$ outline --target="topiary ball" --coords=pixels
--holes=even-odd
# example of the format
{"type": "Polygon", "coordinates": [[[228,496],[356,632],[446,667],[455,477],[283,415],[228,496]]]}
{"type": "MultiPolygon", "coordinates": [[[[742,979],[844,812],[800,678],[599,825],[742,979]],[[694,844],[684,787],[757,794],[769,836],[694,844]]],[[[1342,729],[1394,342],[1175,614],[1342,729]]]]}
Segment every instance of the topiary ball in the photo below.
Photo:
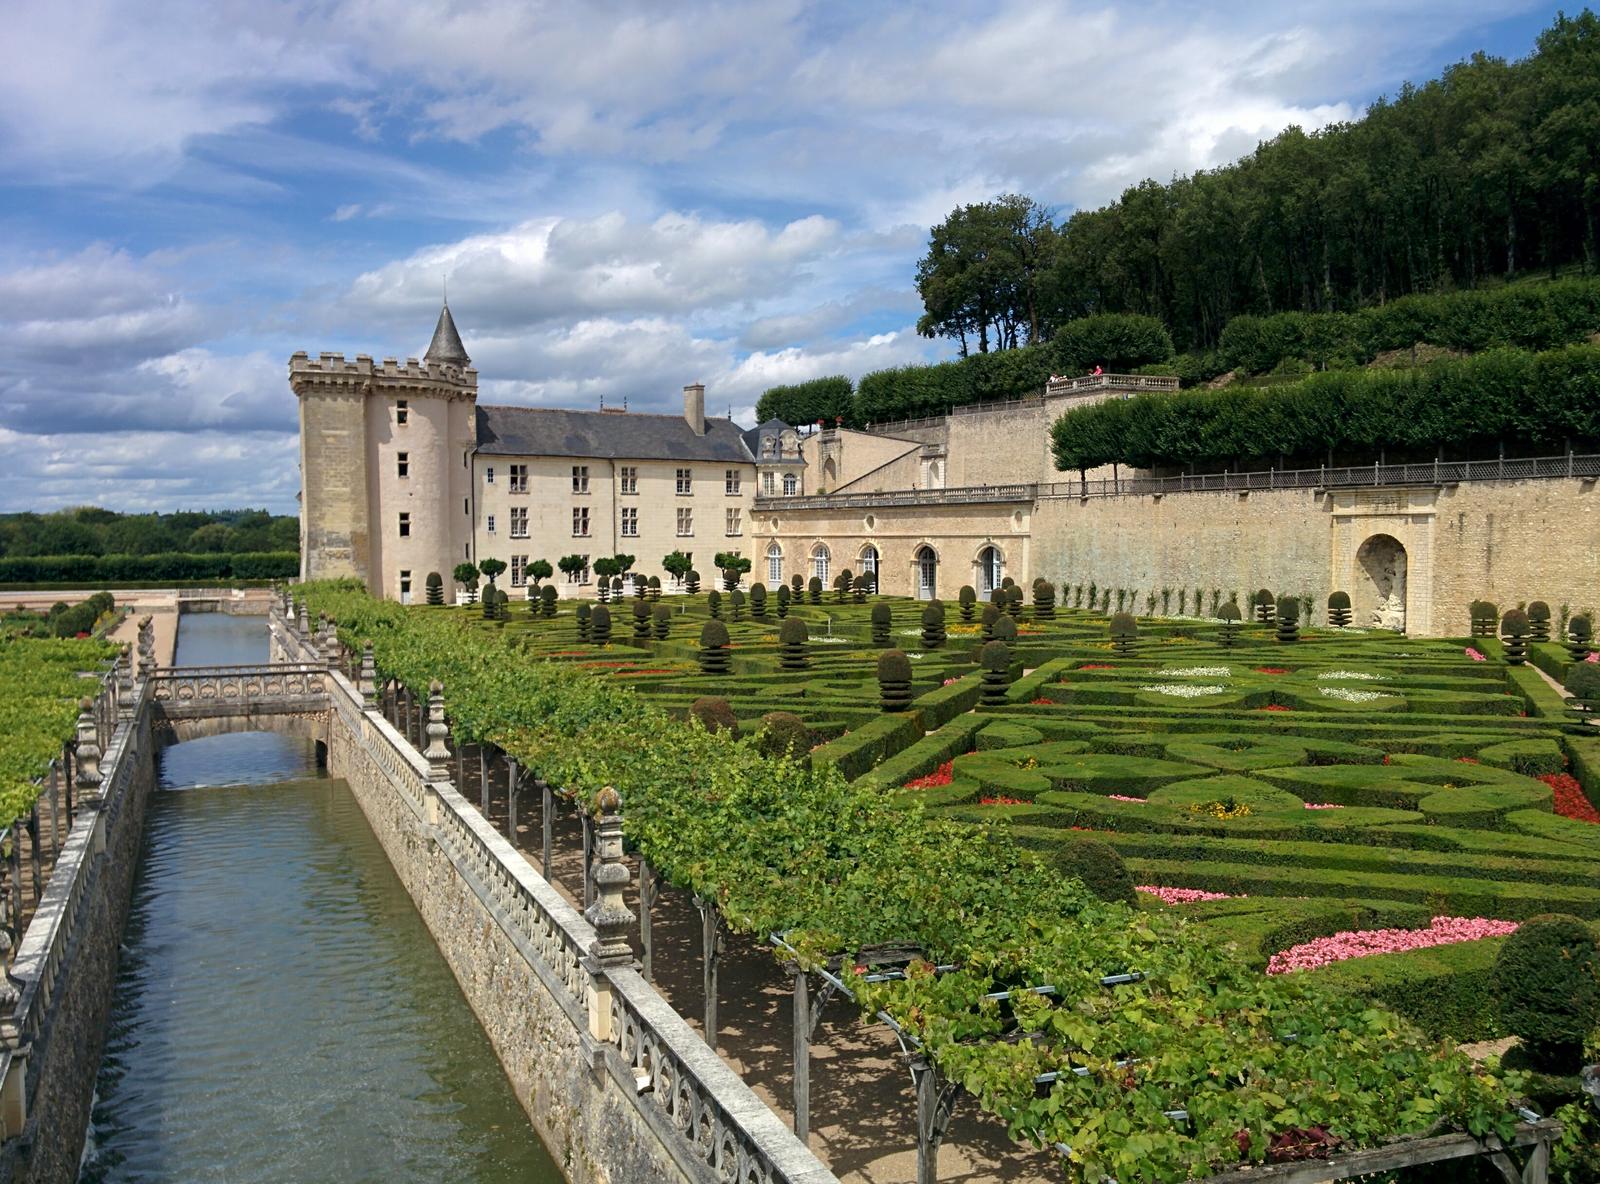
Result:
{"type": "Polygon", "coordinates": [[[873,624],[889,625],[892,621],[892,612],[888,603],[880,601],[872,606],[870,613],[870,619],[873,624]]]}
{"type": "Polygon", "coordinates": [[[1108,844],[1096,838],[1075,836],[1052,848],[1049,858],[1051,865],[1065,877],[1078,880],[1092,893],[1101,900],[1131,904],[1135,901],[1135,887],[1132,877],[1119,853],[1108,844]]]}
{"type": "Polygon", "coordinates": [[[1335,591],[1329,595],[1327,605],[1329,609],[1338,610],[1348,610],[1351,606],[1351,601],[1348,593],[1341,591],[1335,591]]]}
{"type": "Polygon", "coordinates": [[[1530,1061],[1553,1072],[1574,1073],[1581,1067],[1584,1040],[1600,1026],[1600,942],[1582,919],[1566,914],[1548,914],[1527,920],[1506,940],[1493,966],[1491,982],[1499,1014],[1506,1028],[1520,1038],[1530,1061]]]}
{"type": "Polygon", "coordinates": [[[958,592],[958,602],[963,605],[969,605],[976,603],[976,592],[970,585],[963,585],[958,592]]]}
{"type": "Polygon", "coordinates": [[[1016,622],[1012,617],[1001,614],[993,624],[992,633],[994,641],[1009,643],[1016,641],[1018,629],[1016,622]]]}
{"type": "Polygon", "coordinates": [[[1519,609],[1511,609],[1505,613],[1500,622],[1500,630],[1503,635],[1509,637],[1519,637],[1526,636],[1529,630],[1530,622],[1526,613],[1519,609]]]}
{"type": "Polygon", "coordinates": [[[706,622],[702,629],[700,637],[700,644],[702,648],[724,647],[729,644],[729,635],[726,625],[719,621],[714,620],[706,622]]]}
{"type": "Polygon", "coordinates": [[[809,633],[805,620],[798,617],[790,617],[785,619],[779,631],[779,641],[789,645],[798,644],[803,644],[808,641],[809,633]]]}
{"type": "Polygon", "coordinates": [[[929,603],[923,610],[921,619],[924,625],[936,625],[943,622],[944,615],[942,606],[935,603],[929,603]]]}
{"type": "Polygon", "coordinates": [[[1011,656],[1009,647],[1002,639],[985,643],[980,652],[980,666],[984,671],[999,672],[1009,672],[1011,656]]]}
{"type": "Polygon", "coordinates": [[[1300,606],[1298,599],[1286,596],[1277,599],[1276,604],[1277,617],[1281,621],[1295,622],[1299,620],[1300,606]]]}
{"type": "Polygon", "coordinates": [[[1222,603],[1217,610],[1217,619],[1227,622],[1236,622],[1242,619],[1240,610],[1236,604],[1230,601],[1222,603]]]}
{"type": "Polygon", "coordinates": [[[725,731],[735,736],[739,733],[736,717],[730,705],[725,699],[707,696],[696,699],[689,707],[689,715],[700,722],[707,731],[715,733],[725,731]]]}
{"type": "Polygon", "coordinates": [[[912,678],[912,668],[910,660],[904,652],[899,650],[889,650],[880,655],[877,666],[877,677],[880,682],[909,682],[912,678]]]}
{"type": "Polygon", "coordinates": [[[777,711],[763,715],[757,742],[758,750],[765,756],[772,758],[804,759],[808,756],[814,741],[813,733],[801,718],[793,713],[777,711]]]}
{"type": "Polygon", "coordinates": [[[1592,710],[1600,706],[1600,664],[1582,662],[1571,664],[1566,675],[1565,684],[1568,691],[1577,699],[1592,710]]]}

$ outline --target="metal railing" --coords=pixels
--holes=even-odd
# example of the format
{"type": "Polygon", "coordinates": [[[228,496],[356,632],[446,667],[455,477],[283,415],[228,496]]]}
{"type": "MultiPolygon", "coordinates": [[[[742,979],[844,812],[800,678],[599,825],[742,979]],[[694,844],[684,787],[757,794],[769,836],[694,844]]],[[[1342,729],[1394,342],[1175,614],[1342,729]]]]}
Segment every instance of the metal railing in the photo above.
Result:
{"type": "Polygon", "coordinates": [[[755,511],[771,513],[800,509],[872,509],[899,506],[910,506],[1030,502],[1036,499],[1041,487],[1032,483],[852,494],[818,495],[767,498],[758,496],[754,504],[755,511]]]}

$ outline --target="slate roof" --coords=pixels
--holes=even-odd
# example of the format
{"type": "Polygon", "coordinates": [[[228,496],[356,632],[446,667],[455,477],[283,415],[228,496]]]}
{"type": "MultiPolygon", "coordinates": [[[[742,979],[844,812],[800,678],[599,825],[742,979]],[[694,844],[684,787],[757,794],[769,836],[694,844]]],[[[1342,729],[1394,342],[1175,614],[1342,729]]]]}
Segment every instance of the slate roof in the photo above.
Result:
{"type": "Polygon", "coordinates": [[[572,457],[610,459],[675,460],[751,463],[754,459],[738,426],[730,420],[707,418],[705,436],[695,435],[682,415],[645,414],[479,405],[476,410],[478,453],[490,455],[572,457]]]}
{"type": "Polygon", "coordinates": [[[431,363],[448,363],[464,368],[469,365],[470,361],[447,305],[445,305],[440,313],[433,336],[425,356],[424,360],[431,363]]]}
{"type": "Polygon", "coordinates": [[[759,455],[759,442],[761,437],[769,435],[780,435],[791,426],[775,416],[767,421],[743,432],[743,437],[746,445],[753,455],[759,455]]]}

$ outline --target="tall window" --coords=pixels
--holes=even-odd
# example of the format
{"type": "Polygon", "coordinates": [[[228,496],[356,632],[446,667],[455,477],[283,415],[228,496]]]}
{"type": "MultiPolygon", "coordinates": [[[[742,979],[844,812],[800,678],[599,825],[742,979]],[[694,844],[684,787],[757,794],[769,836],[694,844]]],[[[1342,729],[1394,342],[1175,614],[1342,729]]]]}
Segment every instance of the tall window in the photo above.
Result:
{"type": "Polygon", "coordinates": [[[822,544],[818,544],[812,551],[813,574],[816,578],[820,579],[825,587],[828,585],[831,560],[831,554],[828,548],[822,544]]]}
{"type": "Polygon", "coordinates": [[[494,514],[488,514],[486,517],[486,532],[493,535],[496,531],[496,519],[494,514]]]}
{"type": "Polygon", "coordinates": [[[785,496],[792,496],[797,493],[798,485],[797,477],[792,474],[785,474],[783,478],[783,492],[785,496]]]}
{"type": "Polygon", "coordinates": [[[399,572],[400,594],[401,603],[406,604],[410,603],[412,592],[412,574],[410,569],[403,569],[399,572]]]}
{"type": "Polygon", "coordinates": [[[638,470],[635,466],[623,466],[620,470],[621,493],[627,495],[638,494],[638,470]]]}
{"type": "Polygon", "coordinates": [[[397,472],[398,477],[406,479],[409,475],[409,452],[399,452],[396,454],[397,472]]]}
{"type": "Polygon", "coordinates": [[[692,491],[692,470],[687,468],[678,468],[676,472],[676,494],[681,495],[689,495],[692,491]]]}
{"type": "Polygon", "coordinates": [[[590,533],[589,507],[575,507],[572,512],[572,531],[573,537],[588,537],[590,533]]]}
{"type": "Polygon", "coordinates": [[[739,496],[741,489],[741,475],[738,469],[727,469],[725,473],[725,491],[728,496],[739,496]]]}
{"type": "Polygon", "coordinates": [[[775,474],[769,471],[762,474],[762,492],[764,496],[773,496],[776,491],[776,481],[775,474]]]}
{"type": "Polygon", "coordinates": [[[676,515],[677,535],[681,537],[688,537],[693,535],[692,508],[678,508],[676,515]]]}
{"type": "Polygon", "coordinates": [[[398,515],[398,529],[399,537],[409,537],[411,533],[411,515],[407,512],[400,512],[398,515]]]}
{"type": "Polygon", "coordinates": [[[509,469],[509,489],[511,493],[520,493],[524,494],[528,492],[528,464],[510,464],[509,469]]]}
{"type": "Polygon", "coordinates": [[[572,491],[576,494],[587,494],[589,487],[589,471],[587,465],[573,465],[572,470],[572,491]]]}
{"type": "Polygon", "coordinates": [[[638,509],[634,507],[623,507],[621,511],[621,535],[627,537],[638,537],[638,509]]]}
{"type": "Polygon", "coordinates": [[[879,554],[875,546],[869,545],[864,547],[860,555],[860,566],[863,574],[871,573],[875,580],[878,572],[879,554]]]}
{"type": "Polygon", "coordinates": [[[783,583],[782,564],[782,550],[779,544],[775,542],[770,544],[766,552],[767,566],[767,582],[771,585],[777,585],[783,583]]]}
{"type": "Polygon", "coordinates": [[[491,465],[486,467],[485,472],[485,483],[491,485],[495,483],[495,467],[491,465]]]}
{"type": "Polygon", "coordinates": [[[510,538],[525,538],[529,537],[528,516],[528,509],[524,507],[513,507],[510,511],[510,538]]]}
{"type": "Polygon", "coordinates": [[[515,554],[510,557],[510,578],[512,587],[520,587],[526,584],[526,571],[528,564],[528,556],[515,554]]]}
{"type": "Polygon", "coordinates": [[[408,400],[396,400],[395,405],[395,421],[397,425],[404,425],[408,423],[408,400]]]}
{"type": "Polygon", "coordinates": [[[725,534],[730,537],[741,535],[741,510],[737,508],[728,508],[726,512],[726,521],[725,534]]]}
{"type": "Polygon", "coordinates": [[[582,555],[583,567],[577,571],[568,574],[568,583],[575,584],[585,584],[589,582],[590,576],[588,563],[589,555],[582,555]]]}

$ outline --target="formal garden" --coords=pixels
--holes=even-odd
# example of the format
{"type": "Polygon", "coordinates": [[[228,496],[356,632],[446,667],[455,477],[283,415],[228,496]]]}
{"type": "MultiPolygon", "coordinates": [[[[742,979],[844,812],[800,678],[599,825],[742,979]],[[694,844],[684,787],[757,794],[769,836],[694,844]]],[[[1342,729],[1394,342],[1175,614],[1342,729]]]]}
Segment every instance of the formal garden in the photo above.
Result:
{"type": "MultiPolygon", "coordinates": [[[[1301,603],[1267,593],[1218,601],[1209,617],[1140,617],[1065,607],[1048,583],[934,604],[872,596],[869,580],[728,588],[735,570],[689,595],[607,587],[607,603],[562,601],[538,587],[513,602],[490,583],[476,606],[403,608],[333,584],[308,587],[309,611],[329,614],[352,650],[371,643],[381,675],[420,692],[442,679],[455,739],[490,745],[580,800],[606,783],[622,789],[628,841],[664,881],[713,902],[727,928],[840,979],[870,1022],[881,1018],[1022,1140],[1057,1149],[1073,1179],[1170,1180],[1219,1172],[1241,1161],[1308,1159],[1443,1129],[1508,1133],[1520,1115],[1558,1113],[1569,1121],[1553,1179],[1592,1179],[1595,1127],[1578,1101],[1577,1071],[1600,1014],[1595,947],[1600,928],[1600,739],[1587,718],[1600,699],[1586,616],[1480,604],[1454,641],[1345,628],[1301,628],[1301,603]],[[1518,1036],[1505,1063],[1457,1046],[1518,1036]],[[912,948],[887,969],[871,950],[912,948]]],[[[1337,623],[1348,606],[1337,594],[1320,615],[1337,623]]]]}

